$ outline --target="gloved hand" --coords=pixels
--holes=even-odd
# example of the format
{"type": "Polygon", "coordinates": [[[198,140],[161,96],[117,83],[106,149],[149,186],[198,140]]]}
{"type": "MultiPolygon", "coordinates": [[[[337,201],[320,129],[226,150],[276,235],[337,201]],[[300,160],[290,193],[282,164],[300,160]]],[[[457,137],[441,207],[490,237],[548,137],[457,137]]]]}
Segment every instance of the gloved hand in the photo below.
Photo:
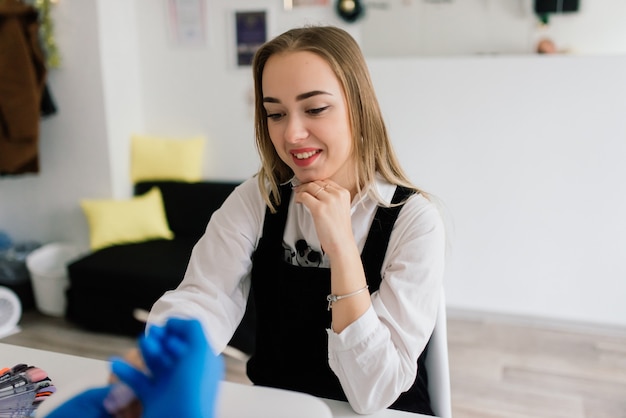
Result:
{"type": "Polygon", "coordinates": [[[70,399],[58,407],[45,417],[48,418],[66,418],[70,417],[93,418],[113,418],[105,409],[103,403],[104,399],[108,396],[111,386],[106,386],[87,390],[70,399]]]}
{"type": "Polygon", "coordinates": [[[170,318],[163,327],[153,325],[145,336],[139,339],[139,346],[145,363],[149,371],[145,373],[138,370],[121,359],[113,359],[112,370],[115,375],[132,389],[140,400],[143,406],[142,418],[210,418],[214,416],[215,403],[219,382],[223,376],[223,360],[214,354],[199,321],[191,319],[170,318]]]}

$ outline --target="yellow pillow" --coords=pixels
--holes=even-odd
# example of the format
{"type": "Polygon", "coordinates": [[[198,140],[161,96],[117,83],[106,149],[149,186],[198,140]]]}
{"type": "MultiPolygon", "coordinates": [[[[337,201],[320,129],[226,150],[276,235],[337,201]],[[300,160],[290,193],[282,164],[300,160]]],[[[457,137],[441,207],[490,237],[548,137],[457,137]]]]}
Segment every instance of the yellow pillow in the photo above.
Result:
{"type": "Polygon", "coordinates": [[[204,137],[195,137],[187,139],[177,139],[161,138],[138,135],[133,135],[131,139],[131,179],[133,183],[156,180],[171,180],[191,182],[201,181],[202,177],[202,168],[204,144],[204,137]]]}
{"type": "Polygon", "coordinates": [[[90,231],[90,246],[93,251],[116,244],[141,242],[154,239],[171,239],[175,236],[170,229],[167,220],[160,189],[155,186],[144,194],[127,200],[87,199],[81,201],[81,206],[87,218],[90,231]]]}

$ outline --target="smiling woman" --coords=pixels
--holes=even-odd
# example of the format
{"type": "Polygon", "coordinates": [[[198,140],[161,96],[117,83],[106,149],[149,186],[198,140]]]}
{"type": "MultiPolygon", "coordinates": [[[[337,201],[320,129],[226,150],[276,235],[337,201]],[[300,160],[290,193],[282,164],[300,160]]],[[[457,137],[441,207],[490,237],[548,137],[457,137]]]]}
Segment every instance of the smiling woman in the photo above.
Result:
{"type": "Polygon", "coordinates": [[[210,220],[203,237],[196,243],[183,281],[154,304],[148,318],[148,327],[165,323],[170,316],[199,318],[217,351],[222,352],[249,306],[256,307],[256,344],[246,370],[253,384],[299,391],[326,398],[348,401],[355,411],[368,414],[389,407],[402,410],[432,414],[427,386],[426,351],[435,324],[442,288],[445,246],[443,222],[434,204],[405,175],[392,148],[363,55],[355,40],[342,28],[314,26],[289,30],[264,44],[255,55],[252,66],[255,89],[255,134],[262,167],[257,174],[236,188],[210,220]]]}

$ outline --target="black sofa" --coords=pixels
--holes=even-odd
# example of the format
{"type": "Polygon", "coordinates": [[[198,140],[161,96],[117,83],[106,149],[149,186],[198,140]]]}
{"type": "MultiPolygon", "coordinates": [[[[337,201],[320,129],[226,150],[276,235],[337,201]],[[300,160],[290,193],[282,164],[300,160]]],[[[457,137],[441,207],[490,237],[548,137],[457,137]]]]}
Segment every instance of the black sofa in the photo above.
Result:
{"type": "MultiPolygon", "coordinates": [[[[203,234],[212,213],[219,208],[227,197],[239,183],[233,182],[206,181],[191,183],[170,181],[138,182],[134,189],[135,195],[141,195],[155,186],[160,188],[169,225],[175,236],[172,240],[159,239],[138,243],[116,245],[98,250],[70,263],[68,267],[69,286],[67,292],[66,319],[88,330],[115,334],[138,336],[145,326],[132,315],[136,308],[149,310],[153,304],[165,291],[175,288],[183,278],[193,246],[203,234]]],[[[254,324],[253,303],[249,303],[249,309],[229,345],[251,355],[254,345],[254,324]]]]}

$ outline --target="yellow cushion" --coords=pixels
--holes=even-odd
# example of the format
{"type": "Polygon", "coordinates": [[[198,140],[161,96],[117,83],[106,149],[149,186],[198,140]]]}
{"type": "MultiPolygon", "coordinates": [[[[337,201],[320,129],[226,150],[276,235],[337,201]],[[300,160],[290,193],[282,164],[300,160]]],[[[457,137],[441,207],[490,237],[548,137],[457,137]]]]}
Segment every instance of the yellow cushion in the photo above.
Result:
{"type": "Polygon", "coordinates": [[[171,239],[175,236],[170,229],[167,220],[160,189],[155,186],[145,194],[125,200],[89,199],[82,200],[80,204],[86,216],[90,231],[90,246],[93,251],[116,244],[141,242],[154,239],[171,239]]]}
{"type": "Polygon", "coordinates": [[[162,138],[138,135],[133,135],[131,139],[131,179],[133,183],[156,180],[170,180],[192,182],[200,181],[202,177],[202,171],[203,153],[205,140],[201,137],[196,137],[185,139],[162,138]]]}

